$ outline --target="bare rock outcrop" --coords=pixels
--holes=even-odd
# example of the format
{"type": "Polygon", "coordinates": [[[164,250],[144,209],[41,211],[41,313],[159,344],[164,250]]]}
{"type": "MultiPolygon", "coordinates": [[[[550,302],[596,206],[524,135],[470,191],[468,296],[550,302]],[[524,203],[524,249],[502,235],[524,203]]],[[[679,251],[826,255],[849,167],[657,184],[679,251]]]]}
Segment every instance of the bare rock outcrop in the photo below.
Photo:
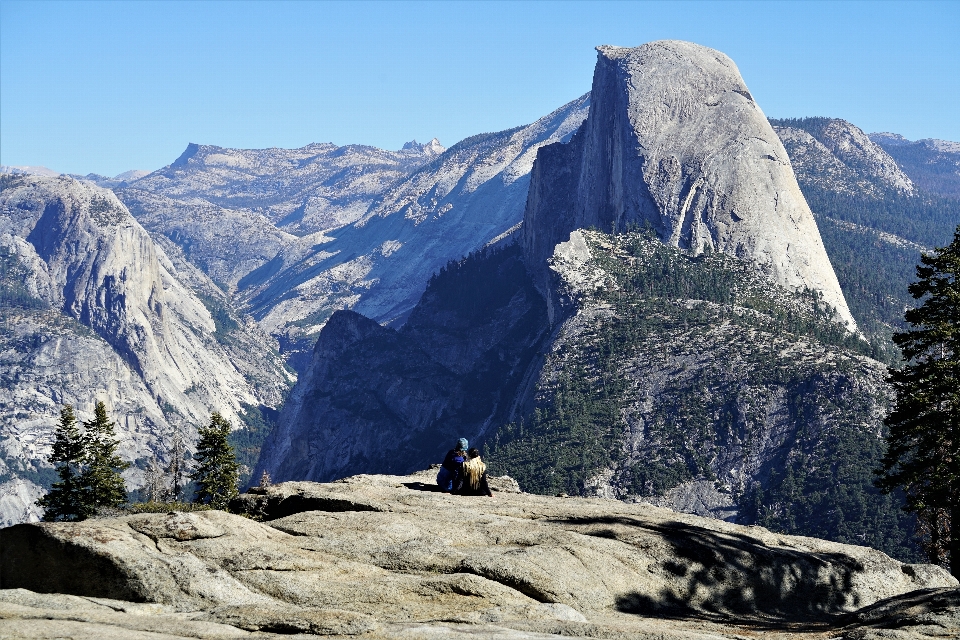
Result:
{"type": "MultiPolygon", "coordinates": [[[[152,619],[156,628],[190,637],[238,637],[230,628],[259,633],[277,632],[386,638],[457,636],[510,638],[564,636],[726,638],[732,630],[803,624],[826,628],[851,621],[843,615],[918,589],[940,589],[939,610],[956,611],[949,591],[957,582],[937,566],[902,564],[872,549],[778,534],[756,527],[744,527],[653,507],[600,499],[556,498],[498,491],[494,498],[464,498],[432,491],[433,469],[408,476],[358,476],[327,484],[276,485],[237,501],[254,509],[266,497],[300,495],[310,509],[264,523],[217,511],[137,515],[75,523],[26,524],[0,530],[0,630],[35,627],[44,616],[39,611],[60,610],[44,619],[141,628],[152,619]],[[187,623],[179,630],[173,625],[177,614],[187,623]]],[[[885,604],[853,623],[880,624],[893,605],[885,604]]]]}
{"type": "Polygon", "coordinates": [[[800,184],[805,188],[822,189],[833,193],[879,199],[890,193],[916,195],[915,185],[884,148],[856,126],[841,119],[823,118],[802,118],[798,119],[772,120],[771,124],[786,148],[800,184]]]}
{"type": "MultiPolygon", "coordinates": [[[[855,327],[811,213],[798,186],[786,150],[745,85],[733,61],[720,52],[695,44],[677,41],[657,41],[635,48],[600,46],[587,120],[568,144],[542,147],[535,162],[523,227],[525,248],[534,265],[545,265],[556,245],[577,228],[593,227],[610,232],[649,224],[665,243],[698,253],[706,249],[730,254],[754,262],[783,286],[819,290],[851,330],[855,327]]],[[[538,274],[538,287],[549,297],[551,286],[546,266],[538,274]]]]}

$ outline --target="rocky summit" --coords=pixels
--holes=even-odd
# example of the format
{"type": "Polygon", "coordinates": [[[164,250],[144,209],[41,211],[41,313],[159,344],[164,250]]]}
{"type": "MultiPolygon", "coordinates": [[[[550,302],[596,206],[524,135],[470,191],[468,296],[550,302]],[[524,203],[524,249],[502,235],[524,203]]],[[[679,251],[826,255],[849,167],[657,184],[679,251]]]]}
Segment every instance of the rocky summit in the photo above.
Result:
{"type": "Polygon", "coordinates": [[[960,603],[956,580],[936,566],[902,564],[875,550],[771,532],[678,513],[648,505],[630,505],[611,500],[524,495],[509,477],[493,478],[494,497],[459,497],[433,491],[434,468],[408,476],[355,476],[332,483],[283,483],[242,495],[231,506],[265,522],[217,511],[133,515],[74,523],[23,524],[0,530],[0,636],[5,637],[76,637],[238,638],[298,634],[370,638],[536,638],[559,637],[707,639],[756,637],[762,634],[778,638],[943,638],[960,631],[960,603]],[[897,618],[896,636],[884,630],[897,618]]]}
{"type": "Polygon", "coordinates": [[[534,167],[523,227],[525,248],[536,271],[535,278],[550,303],[554,303],[545,262],[575,229],[591,227],[613,232],[649,225],[665,243],[699,253],[705,250],[719,251],[755,262],[783,286],[819,290],[850,329],[856,327],[822,242],[815,221],[800,190],[786,150],[748,90],[733,61],[720,52],[688,42],[660,41],[633,48],[601,46],[594,75],[590,115],[569,144],[542,147],[534,167]]]}

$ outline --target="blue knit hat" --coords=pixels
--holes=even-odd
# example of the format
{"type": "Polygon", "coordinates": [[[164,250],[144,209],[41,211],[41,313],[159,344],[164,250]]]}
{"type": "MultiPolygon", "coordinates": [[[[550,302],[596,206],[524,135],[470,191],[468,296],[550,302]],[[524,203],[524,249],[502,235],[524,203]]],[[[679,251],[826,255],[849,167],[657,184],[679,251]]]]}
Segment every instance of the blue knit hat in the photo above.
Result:
{"type": "Polygon", "coordinates": [[[457,446],[457,450],[464,451],[468,450],[468,440],[465,438],[460,438],[458,441],[457,446]]]}

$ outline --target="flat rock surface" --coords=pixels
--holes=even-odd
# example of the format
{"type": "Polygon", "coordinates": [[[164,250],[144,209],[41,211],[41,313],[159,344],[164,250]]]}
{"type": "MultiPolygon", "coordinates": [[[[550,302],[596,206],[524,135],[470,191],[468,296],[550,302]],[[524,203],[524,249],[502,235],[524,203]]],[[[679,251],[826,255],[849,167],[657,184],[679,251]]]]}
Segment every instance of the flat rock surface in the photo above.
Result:
{"type": "Polygon", "coordinates": [[[518,492],[510,478],[494,479],[494,498],[453,496],[434,491],[434,469],[407,476],[356,476],[332,483],[284,483],[241,496],[234,505],[266,522],[218,511],[135,515],[73,523],[24,524],[0,530],[0,637],[90,637],[223,638],[305,634],[339,637],[400,638],[535,638],[563,636],[618,638],[742,638],[763,635],[786,638],[949,637],[958,627],[957,581],[937,566],[901,564],[876,550],[793,536],[612,500],[534,496],[518,492]],[[893,625],[898,635],[884,635],[893,625]]]}

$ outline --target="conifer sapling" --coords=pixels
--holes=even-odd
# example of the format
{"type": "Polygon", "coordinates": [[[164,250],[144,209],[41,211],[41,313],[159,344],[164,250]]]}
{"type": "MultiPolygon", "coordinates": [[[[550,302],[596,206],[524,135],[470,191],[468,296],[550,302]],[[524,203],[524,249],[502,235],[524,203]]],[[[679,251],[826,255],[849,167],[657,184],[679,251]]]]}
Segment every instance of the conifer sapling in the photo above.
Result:
{"type": "Polygon", "coordinates": [[[197,466],[191,478],[197,485],[195,502],[208,504],[215,509],[226,510],[230,500],[238,494],[239,470],[240,466],[236,460],[235,453],[228,441],[231,424],[218,413],[212,413],[209,426],[199,428],[199,438],[196,456],[197,466]]]}
{"type": "Polygon", "coordinates": [[[60,480],[54,483],[50,491],[35,503],[44,509],[44,520],[51,521],[63,520],[76,521],[87,519],[93,510],[81,479],[86,453],[85,441],[77,426],[74,412],[71,405],[64,405],[61,410],[60,421],[56,430],[52,451],[48,459],[55,467],[60,480]]]}
{"type": "Polygon", "coordinates": [[[89,499],[95,510],[122,507],[127,501],[127,493],[125,483],[120,473],[131,465],[119,457],[116,452],[119,445],[115,431],[115,423],[108,418],[104,403],[98,401],[95,406],[94,419],[84,422],[87,454],[87,467],[82,477],[84,486],[89,493],[89,499]]]}

